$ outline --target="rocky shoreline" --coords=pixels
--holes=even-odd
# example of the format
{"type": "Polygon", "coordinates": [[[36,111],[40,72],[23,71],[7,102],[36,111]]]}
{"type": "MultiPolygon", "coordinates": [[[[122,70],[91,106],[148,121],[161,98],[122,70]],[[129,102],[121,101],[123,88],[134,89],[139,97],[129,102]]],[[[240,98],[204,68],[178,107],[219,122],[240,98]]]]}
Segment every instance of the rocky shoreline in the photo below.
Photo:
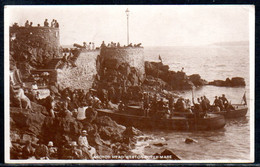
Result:
{"type": "MultiPolygon", "coordinates": [[[[26,146],[26,143],[31,142],[34,151],[38,145],[39,141],[47,145],[48,141],[53,141],[55,147],[57,147],[59,151],[64,145],[70,141],[76,141],[82,130],[83,129],[87,130],[88,134],[88,140],[90,145],[96,148],[98,155],[105,155],[109,156],[116,155],[131,155],[130,152],[136,141],[135,138],[143,133],[142,132],[132,127],[125,127],[118,124],[110,118],[105,116],[104,117],[100,117],[95,114],[83,121],[79,121],[73,117],[59,118],[51,118],[44,107],[35,103],[32,103],[34,112],[32,112],[26,109],[22,109],[14,107],[10,107],[10,126],[11,130],[10,132],[11,148],[10,153],[11,159],[27,159],[34,155],[25,156],[22,149],[26,146]]],[[[56,159],[62,159],[66,158],[65,155],[57,155],[56,159]]]]}

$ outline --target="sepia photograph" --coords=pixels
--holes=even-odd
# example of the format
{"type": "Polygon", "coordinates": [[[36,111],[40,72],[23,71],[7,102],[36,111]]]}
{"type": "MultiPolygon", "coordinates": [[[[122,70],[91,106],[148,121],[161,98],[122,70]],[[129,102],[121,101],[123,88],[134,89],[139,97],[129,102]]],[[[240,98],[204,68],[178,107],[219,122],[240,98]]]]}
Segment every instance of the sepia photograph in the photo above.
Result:
{"type": "Polygon", "coordinates": [[[249,163],[255,160],[254,140],[255,126],[254,118],[255,112],[254,106],[255,100],[254,90],[255,74],[255,7],[251,5],[52,5],[6,5],[4,9],[4,42],[5,104],[5,163],[12,163],[249,163]]]}

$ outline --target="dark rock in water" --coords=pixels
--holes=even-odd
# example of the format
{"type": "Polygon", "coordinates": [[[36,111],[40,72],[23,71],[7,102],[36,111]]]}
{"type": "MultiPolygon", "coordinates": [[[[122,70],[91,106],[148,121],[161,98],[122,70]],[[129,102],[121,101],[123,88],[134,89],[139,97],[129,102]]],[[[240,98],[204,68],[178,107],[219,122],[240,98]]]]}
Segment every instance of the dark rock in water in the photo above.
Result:
{"type": "Polygon", "coordinates": [[[161,147],[168,144],[166,143],[155,143],[152,145],[159,147],[161,147]]]}
{"type": "Polygon", "coordinates": [[[192,89],[193,86],[201,86],[206,84],[207,83],[205,80],[201,79],[200,75],[196,74],[194,74],[188,77],[185,72],[181,71],[177,71],[177,72],[169,70],[169,66],[165,65],[164,65],[160,62],[147,62],[146,60],[145,65],[145,71],[147,76],[145,81],[144,84],[152,85],[152,82],[154,86],[155,85],[149,77],[152,78],[150,76],[154,77],[155,82],[156,81],[159,79],[163,80],[165,83],[162,88],[169,89],[173,89],[177,90],[182,89],[192,89]]]}
{"type": "Polygon", "coordinates": [[[242,86],[246,86],[246,84],[244,78],[238,77],[234,77],[231,79],[227,78],[224,82],[224,80],[215,80],[211,82],[207,83],[210,85],[219,86],[234,87],[242,86]]]}
{"type": "Polygon", "coordinates": [[[156,157],[157,160],[180,160],[181,158],[174,154],[173,151],[166,149],[164,151],[159,154],[160,153],[156,153],[152,156],[156,157]]]}
{"type": "Polygon", "coordinates": [[[235,87],[236,86],[246,86],[244,78],[239,77],[235,77],[231,79],[231,86],[235,87]]]}
{"type": "Polygon", "coordinates": [[[193,142],[197,143],[197,141],[193,139],[190,138],[186,138],[185,141],[186,144],[195,143],[193,142]]]}
{"type": "Polygon", "coordinates": [[[209,82],[209,85],[220,86],[228,86],[230,85],[226,85],[226,82],[222,80],[215,80],[211,82],[209,82]]]}
{"type": "Polygon", "coordinates": [[[198,87],[196,86],[202,86],[208,83],[204,80],[200,78],[202,77],[198,74],[193,74],[189,76],[189,80],[194,84],[194,86],[198,87]]]}

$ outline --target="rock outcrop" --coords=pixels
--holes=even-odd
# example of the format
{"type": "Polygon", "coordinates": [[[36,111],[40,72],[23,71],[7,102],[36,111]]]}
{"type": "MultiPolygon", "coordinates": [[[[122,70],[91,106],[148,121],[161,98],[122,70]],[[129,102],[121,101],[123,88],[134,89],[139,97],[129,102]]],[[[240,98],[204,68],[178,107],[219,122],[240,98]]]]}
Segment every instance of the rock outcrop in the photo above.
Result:
{"type": "Polygon", "coordinates": [[[17,27],[13,26],[15,27],[10,27],[10,53],[14,61],[13,62],[17,67],[23,74],[24,79],[30,75],[30,70],[36,68],[42,68],[50,62],[54,58],[59,56],[61,51],[59,40],[59,29],[55,28],[48,27],[28,27],[30,28],[22,27],[17,27]]]}
{"type": "Polygon", "coordinates": [[[187,76],[185,72],[179,71],[177,72],[169,70],[169,66],[165,65],[161,62],[150,62],[146,61],[145,64],[145,70],[146,76],[147,76],[145,80],[144,85],[150,86],[154,86],[156,85],[164,89],[176,90],[187,89],[192,89],[193,86],[202,86],[206,84],[207,82],[201,78],[199,74],[194,74],[190,76],[187,76]]]}
{"type": "Polygon", "coordinates": [[[127,128],[123,126],[118,124],[109,117],[105,116],[98,116],[95,110],[92,110],[87,112],[90,116],[83,120],[79,121],[72,116],[68,116],[64,118],[54,118],[47,116],[48,114],[44,107],[35,103],[32,103],[33,108],[34,112],[24,109],[13,107],[10,108],[10,137],[12,146],[10,149],[11,159],[22,159],[26,157],[24,157],[22,149],[25,148],[26,144],[30,141],[34,150],[37,146],[37,143],[39,140],[46,145],[49,141],[53,141],[54,145],[58,148],[72,141],[77,141],[80,134],[83,129],[87,130],[89,144],[96,148],[98,155],[127,155],[134,144],[136,142],[133,138],[143,133],[132,127],[127,128]]]}
{"type": "Polygon", "coordinates": [[[209,85],[219,86],[232,87],[237,87],[244,86],[242,87],[246,86],[246,84],[244,78],[238,77],[234,77],[230,79],[228,78],[227,77],[225,81],[223,80],[215,80],[211,82],[209,82],[209,85]]]}

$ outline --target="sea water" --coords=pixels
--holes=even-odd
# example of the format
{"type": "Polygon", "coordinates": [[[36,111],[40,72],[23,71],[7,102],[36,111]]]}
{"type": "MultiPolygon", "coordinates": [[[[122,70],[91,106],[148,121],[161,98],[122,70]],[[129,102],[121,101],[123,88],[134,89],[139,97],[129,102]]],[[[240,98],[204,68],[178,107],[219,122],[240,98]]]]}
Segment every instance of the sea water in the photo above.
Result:
{"type": "MultiPolygon", "coordinates": [[[[246,82],[247,87],[237,87],[235,88],[227,87],[205,86],[195,89],[194,94],[195,98],[200,97],[204,95],[208,97],[212,104],[215,96],[221,96],[223,93],[231,103],[236,104],[241,103],[242,97],[246,90],[247,103],[249,104],[250,99],[249,84],[249,72],[250,66],[249,61],[249,47],[244,45],[238,46],[226,46],[208,45],[210,46],[192,47],[185,47],[181,46],[169,47],[145,47],[145,59],[149,61],[159,61],[158,57],[161,56],[163,63],[169,65],[170,69],[175,71],[179,71],[183,68],[187,75],[198,74],[204,79],[208,81],[218,80],[216,79],[224,80],[228,77],[244,77],[246,82]]],[[[249,109],[247,114],[245,117],[233,119],[228,119],[225,127],[222,129],[212,131],[184,132],[161,130],[154,130],[144,131],[145,135],[148,135],[155,139],[160,139],[168,145],[160,146],[160,147],[153,145],[151,140],[139,144],[134,151],[138,152],[145,155],[150,155],[161,152],[166,148],[173,150],[175,154],[186,160],[249,160],[250,156],[250,118],[251,120],[249,109]],[[184,142],[187,137],[194,139],[198,142],[195,143],[187,144],[184,142]]],[[[178,93],[185,98],[189,98],[191,101],[192,95],[191,91],[179,91],[178,93]]]]}

